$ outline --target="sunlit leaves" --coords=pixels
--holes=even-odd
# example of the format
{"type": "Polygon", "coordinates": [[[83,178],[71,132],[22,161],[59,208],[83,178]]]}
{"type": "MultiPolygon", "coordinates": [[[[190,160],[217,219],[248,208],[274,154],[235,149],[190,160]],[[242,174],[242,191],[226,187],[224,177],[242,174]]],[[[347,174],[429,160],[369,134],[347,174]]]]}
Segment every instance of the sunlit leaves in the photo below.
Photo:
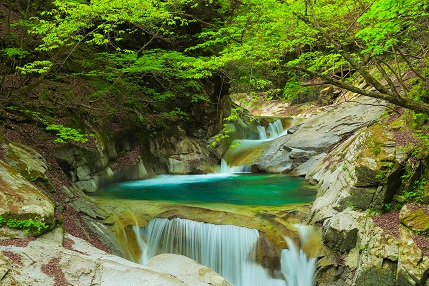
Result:
{"type": "Polygon", "coordinates": [[[429,16],[427,11],[428,1],[414,0],[380,0],[373,3],[369,10],[358,19],[359,23],[364,27],[355,34],[366,43],[367,47],[362,53],[369,53],[373,55],[379,55],[383,53],[399,43],[406,43],[409,39],[409,33],[414,31],[420,28],[427,29],[427,26],[420,26],[420,21],[425,17],[429,16]]]}
{"type": "Polygon", "coordinates": [[[44,60],[46,61],[36,61],[28,63],[21,67],[17,67],[17,70],[20,71],[21,74],[26,74],[33,73],[42,74],[46,73],[50,71],[53,65],[52,62],[48,61],[44,60]]]}
{"type": "MultiPolygon", "coordinates": [[[[43,35],[43,44],[39,46],[39,50],[52,50],[64,45],[70,45],[78,41],[85,41],[90,44],[103,45],[107,44],[111,41],[117,41],[122,38],[113,35],[120,34],[125,31],[118,27],[124,23],[128,23],[138,27],[142,27],[142,31],[150,33],[156,33],[162,30],[162,25],[175,25],[179,22],[182,25],[186,25],[187,21],[176,15],[173,15],[161,2],[157,3],[149,0],[129,0],[125,1],[119,0],[94,0],[89,3],[78,1],[56,0],[54,2],[56,9],[42,13],[48,19],[38,19],[38,25],[33,29],[33,33],[39,34],[43,35]]],[[[164,33],[170,33],[165,28],[164,33]]]]}
{"type": "Polygon", "coordinates": [[[21,48],[4,48],[6,49],[1,49],[0,52],[6,56],[10,58],[17,58],[21,59],[30,54],[28,51],[20,49],[21,48]]]}

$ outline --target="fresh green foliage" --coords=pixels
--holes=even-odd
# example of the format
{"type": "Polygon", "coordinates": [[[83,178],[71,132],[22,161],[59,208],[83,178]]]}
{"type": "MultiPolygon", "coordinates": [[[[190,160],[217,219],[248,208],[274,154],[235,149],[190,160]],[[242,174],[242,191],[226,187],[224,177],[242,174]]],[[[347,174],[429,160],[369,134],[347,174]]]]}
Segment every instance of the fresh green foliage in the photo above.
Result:
{"type": "Polygon", "coordinates": [[[65,143],[69,141],[73,141],[81,143],[86,143],[88,140],[88,135],[86,134],[81,133],[81,131],[77,129],[72,128],[63,126],[62,124],[51,124],[46,127],[46,130],[53,131],[57,132],[56,133],[57,138],[54,142],[61,143],[65,143]]]}
{"type": "Polygon", "coordinates": [[[7,48],[0,50],[4,55],[10,58],[17,58],[21,59],[30,54],[28,51],[20,49],[20,48],[13,47],[11,48],[7,48]]]}
{"type": "Polygon", "coordinates": [[[403,44],[410,40],[410,35],[418,29],[427,29],[421,19],[429,16],[427,9],[429,4],[427,1],[415,0],[380,0],[374,2],[364,14],[357,20],[364,28],[357,32],[356,36],[361,39],[367,44],[367,48],[362,51],[362,53],[370,53],[373,55],[380,55],[390,50],[398,44],[403,44]]]}
{"type": "Polygon", "coordinates": [[[48,73],[51,69],[53,66],[52,62],[50,61],[45,60],[43,61],[35,61],[28,63],[21,67],[17,67],[17,70],[21,72],[22,74],[35,73],[41,74],[48,73]]]}
{"type": "Polygon", "coordinates": [[[211,147],[215,147],[218,145],[224,140],[230,137],[229,133],[230,134],[233,133],[234,130],[228,127],[228,124],[224,124],[223,127],[223,129],[217,134],[213,137],[213,141],[208,145],[205,147],[209,148],[211,147]]]}
{"type": "Polygon", "coordinates": [[[23,230],[25,233],[34,235],[36,236],[40,234],[42,230],[48,228],[49,226],[42,222],[40,222],[38,217],[37,216],[33,219],[24,219],[22,220],[14,218],[5,219],[0,214],[0,227],[4,225],[6,225],[11,228],[23,230]]]}
{"type": "Polygon", "coordinates": [[[427,180],[424,178],[420,179],[422,180],[418,180],[414,181],[414,183],[413,188],[409,191],[407,191],[403,194],[405,202],[406,201],[419,201],[424,192],[425,187],[427,187],[427,180]]]}

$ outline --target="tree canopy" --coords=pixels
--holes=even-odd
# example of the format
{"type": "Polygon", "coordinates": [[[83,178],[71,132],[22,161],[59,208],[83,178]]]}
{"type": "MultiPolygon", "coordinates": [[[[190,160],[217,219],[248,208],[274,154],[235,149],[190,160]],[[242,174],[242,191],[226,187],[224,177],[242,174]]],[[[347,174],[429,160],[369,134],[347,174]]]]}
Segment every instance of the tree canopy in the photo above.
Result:
{"type": "Polygon", "coordinates": [[[52,1],[40,0],[24,11],[29,11],[19,23],[11,23],[10,27],[18,26],[28,31],[28,40],[34,35],[41,40],[18,46],[3,45],[1,51],[3,59],[22,77],[37,77],[42,78],[56,76],[62,71],[88,77],[101,77],[108,80],[112,86],[126,86],[141,94],[151,95],[143,100],[137,94],[133,100],[135,104],[144,105],[160,103],[159,113],[167,105],[166,112],[177,115],[184,114],[175,99],[180,95],[192,101],[208,100],[201,91],[204,87],[204,81],[218,76],[253,89],[265,90],[273,87],[282,90],[277,96],[287,97],[301,87],[302,82],[316,79],[360,94],[382,99],[418,112],[429,113],[428,74],[428,40],[429,15],[428,0],[361,0],[357,1],[303,0],[170,0],[166,1],[146,0],[58,0],[52,1]],[[357,85],[355,80],[361,77],[364,83],[357,85]]]}

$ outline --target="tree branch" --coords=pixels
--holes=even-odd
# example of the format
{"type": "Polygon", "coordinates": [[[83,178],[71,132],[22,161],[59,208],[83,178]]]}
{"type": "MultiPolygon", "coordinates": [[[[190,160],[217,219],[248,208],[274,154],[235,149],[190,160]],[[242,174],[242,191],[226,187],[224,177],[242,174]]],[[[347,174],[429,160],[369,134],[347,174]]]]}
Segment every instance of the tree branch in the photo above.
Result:
{"type": "Polygon", "coordinates": [[[369,90],[357,87],[339,80],[334,79],[327,75],[310,71],[304,68],[295,66],[293,67],[288,67],[289,69],[301,72],[317,78],[323,79],[325,82],[344,89],[358,94],[366,96],[385,100],[399,106],[406,108],[411,109],[418,112],[429,114],[429,104],[409,98],[403,97],[397,97],[389,93],[382,93],[378,91],[369,90]]]}
{"type": "Polygon", "coordinates": [[[317,30],[326,40],[334,46],[335,51],[342,55],[342,57],[354,67],[362,76],[366,82],[372,86],[379,92],[383,94],[389,94],[389,91],[378,81],[365,70],[362,65],[361,65],[347,52],[343,46],[336,41],[326,32],[323,29],[319,24],[315,15],[313,7],[310,0],[309,3],[309,7],[312,13],[314,21],[310,21],[307,17],[300,15],[294,11],[294,15],[299,18],[303,22],[317,30]]]}

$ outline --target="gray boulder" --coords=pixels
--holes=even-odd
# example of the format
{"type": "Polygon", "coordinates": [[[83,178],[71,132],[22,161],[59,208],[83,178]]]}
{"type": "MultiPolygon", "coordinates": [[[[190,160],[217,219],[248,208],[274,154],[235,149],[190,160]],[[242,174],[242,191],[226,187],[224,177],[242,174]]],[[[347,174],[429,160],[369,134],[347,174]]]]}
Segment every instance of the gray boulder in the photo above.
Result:
{"type": "Polygon", "coordinates": [[[342,253],[346,253],[355,248],[358,238],[358,232],[359,226],[357,221],[355,217],[359,214],[348,209],[340,213],[335,215],[328,219],[324,221],[322,229],[322,237],[325,245],[334,250],[342,253]]]}
{"type": "Polygon", "coordinates": [[[292,134],[288,134],[272,141],[269,146],[259,158],[256,162],[260,170],[279,173],[287,171],[291,171],[315,155],[323,152],[327,153],[336,145],[357,131],[366,126],[370,125],[378,119],[385,110],[384,102],[371,98],[362,97],[352,102],[344,102],[328,109],[308,119],[292,134]],[[295,153],[292,157],[289,150],[299,149],[301,153],[295,153]],[[303,151],[308,152],[303,155],[303,151]]]}

